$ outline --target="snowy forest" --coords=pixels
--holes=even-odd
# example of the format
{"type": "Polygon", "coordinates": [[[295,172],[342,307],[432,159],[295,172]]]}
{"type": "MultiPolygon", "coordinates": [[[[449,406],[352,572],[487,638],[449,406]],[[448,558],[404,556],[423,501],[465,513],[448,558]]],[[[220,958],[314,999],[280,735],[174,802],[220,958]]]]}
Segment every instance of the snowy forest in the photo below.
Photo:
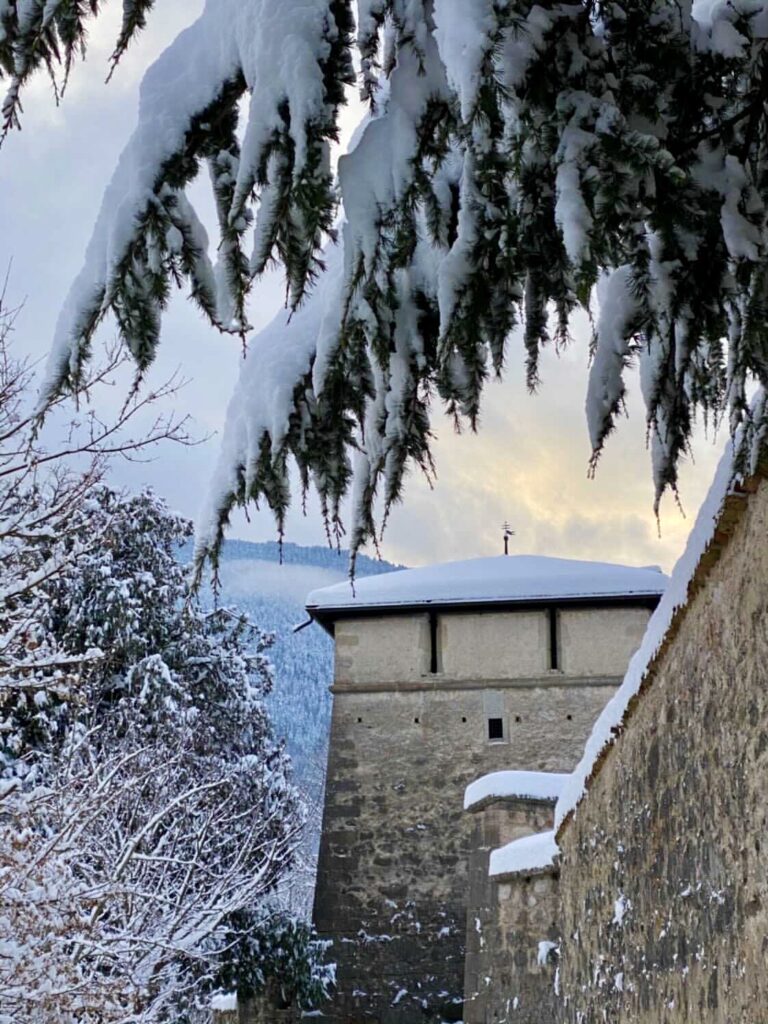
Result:
{"type": "MultiPolygon", "coordinates": [[[[696,424],[723,425],[738,442],[735,472],[752,467],[768,424],[764,388],[768,382],[768,5],[758,0],[577,0],[206,0],[202,12],[144,72],[136,127],[117,162],[42,367],[25,356],[23,311],[10,274],[0,306],[0,1024],[150,1024],[207,1022],[212,995],[235,990],[246,996],[273,984],[306,1007],[328,992],[333,973],[305,918],[328,716],[329,645],[316,626],[296,635],[303,602],[237,580],[244,563],[284,560],[352,576],[393,568],[372,558],[410,469],[434,479],[433,421],[446,411],[460,428],[479,426],[487,384],[507,370],[510,336],[523,336],[527,387],[536,392],[542,351],[568,347],[577,313],[591,322],[586,417],[591,474],[625,412],[630,377],[637,376],[644,403],[655,512],[665,494],[675,495],[696,424]],[[215,466],[195,527],[152,490],[116,487],[111,467],[163,448],[198,443],[177,378],[147,386],[173,291],[183,291],[214,333],[234,336],[244,355],[215,466]],[[318,502],[330,553],[303,553],[283,543],[287,511],[312,493],[318,502]],[[251,505],[272,511],[279,548],[241,548],[224,540],[232,516],[251,505]],[[249,322],[249,300],[264,274],[281,273],[286,307],[257,334],[249,322]],[[341,113],[354,90],[365,111],[345,153],[339,151],[341,113]],[[215,217],[196,204],[202,186],[215,217]]],[[[25,97],[45,75],[63,106],[107,6],[99,0],[0,0],[0,169],[14,161],[14,141],[25,126],[25,97]]],[[[131,47],[164,6],[151,0],[125,0],[105,77],[114,79],[131,47]]]]}

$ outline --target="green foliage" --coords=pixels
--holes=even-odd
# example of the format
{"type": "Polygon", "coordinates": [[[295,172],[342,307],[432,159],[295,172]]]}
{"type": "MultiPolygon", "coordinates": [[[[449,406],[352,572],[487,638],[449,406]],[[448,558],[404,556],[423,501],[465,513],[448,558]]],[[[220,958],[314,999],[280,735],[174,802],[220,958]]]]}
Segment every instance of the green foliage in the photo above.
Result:
{"type": "MultiPolygon", "coordinates": [[[[16,0],[10,0],[0,8],[0,82],[5,77],[11,80],[2,106],[0,137],[4,137],[10,129],[21,127],[22,92],[31,76],[44,67],[50,76],[58,97],[64,90],[75,60],[86,51],[88,22],[100,15],[103,4],[100,0],[30,0],[22,4],[16,0]],[[62,76],[60,83],[57,78],[58,71],[62,76]]],[[[154,0],[123,0],[123,21],[111,61],[112,71],[137,33],[145,27],[147,14],[154,5],[154,0]]]]}
{"type": "Polygon", "coordinates": [[[279,913],[266,921],[254,923],[239,914],[231,921],[227,957],[215,982],[224,991],[236,991],[240,1002],[265,993],[276,1008],[291,1006],[306,1009],[319,1007],[328,998],[334,978],[332,966],[325,963],[325,945],[316,938],[310,925],[279,913]]]}

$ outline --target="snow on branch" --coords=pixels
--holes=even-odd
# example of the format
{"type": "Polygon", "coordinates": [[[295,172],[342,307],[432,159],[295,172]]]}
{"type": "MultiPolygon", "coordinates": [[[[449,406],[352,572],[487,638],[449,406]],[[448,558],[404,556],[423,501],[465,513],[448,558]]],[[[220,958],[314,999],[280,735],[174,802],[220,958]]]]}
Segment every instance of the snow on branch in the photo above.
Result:
{"type": "Polygon", "coordinates": [[[765,14],[760,3],[698,5],[667,0],[615,5],[511,3],[480,0],[357,0],[357,44],[362,92],[372,106],[333,182],[328,158],[344,88],[351,80],[353,5],[342,0],[210,0],[201,16],[146,74],[138,126],[109,187],[84,267],[59,322],[42,403],[79,384],[96,324],[111,309],[141,373],[154,356],[170,283],[188,281],[192,296],[217,328],[244,335],[246,298],[254,278],[274,259],[286,269],[289,309],[303,320],[299,330],[286,315],[253,341],[231,413],[199,550],[213,554],[232,504],[265,499],[282,525],[288,500],[288,462],[295,458],[304,484],[317,487],[331,533],[338,530],[339,497],[352,491],[351,548],[377,535],[373,506],[381,495],[385,514],[399,498],[408,466],[432,473],[430,426],[437,400],[460,422],[476,427],[486,380],[503,371],[509,335],[519,326],[525,344],[528,384],[536,388],[541,347],[568,344],[573,312],[600,306],[587,404],[594,467],[622,409],[628,371],[638,367],[645,404],[656,498],[677,487],[677,466],[688,450],[697,413],[719,421],[726,411],[746,446],[766,427],[746,401],[751,381],[767,384],[765,297],[768,261],[765,14]],[[207,235],[184,192],[203,160],[208,163],[221,237],[217,267],[210,262],[207,235]],[[242,150],[236,130],[239,100],[251,92],[242,150]],[[336,195],[343,203],[340,257],[332,247],[336,195]],[[243,240],[255,216],[254,250],[246,254],[243,240]]]}
{"type": "Polygon", "coordinates": [[[251,278],[275,257],[285,264],[295,307],[318,268],[317,254],[324,233],[331,229],[335,199],[330,171],[329,142],[336,134],[336,113],[351,72],[348,37],[351,21],[345,3],[334,0],[307,0],[291,5],[268,0],[209,0],[199,19],[179,36],[149,70],[142,84],[138,126],[121,157],[105,196],[82,269],[62,310],[42,392],[44,402],[64,388],[79,389],[94,331],[106,313],[113,312],[122,338],[142,371],[152,361],[159,336],[161,319],[172,282],[188,280],[192,297],[211,322],[223,331],[243,334],[247,328],[244,305],[251,278]],[[219,213],[222,242],[217,267],[210,262],[208,237],[184,190],[206,160],[219,213]],[[253,261],[242,251],[251,221],[253,192],[261,195],[253,261]],[[251,93],[242,151],[237,131],[240,100],[251,93]]]}

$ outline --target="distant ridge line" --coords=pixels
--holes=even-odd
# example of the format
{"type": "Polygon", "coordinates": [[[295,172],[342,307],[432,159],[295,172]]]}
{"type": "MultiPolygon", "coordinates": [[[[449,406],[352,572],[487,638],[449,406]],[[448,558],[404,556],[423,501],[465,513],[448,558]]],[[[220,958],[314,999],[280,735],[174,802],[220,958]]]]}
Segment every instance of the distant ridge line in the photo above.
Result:
{"type": "MultiPolygon", "coordinates": [[[[338,550],[319,545],[302,545],[291,542],[284,542],[282,546],[282,563],[289,564],[320,567],[346,572],[349,561],[349,551],[345,549],[338,550]]],[[[222,547],[221,558],[230,561],[250,559],[277,563],[281,561],[279,544],[275,541],[254,542],[236,539],[226,539],[222,547]]],[[[403,569],[408,567],[401,565],[359,554],[357,558],[356,573],[358,577],[381,574],[403,569]]],[[[184,545],[189,548],[189,555],[191,558],[191,545],[184,545]]],[[[184,553],[185,559],[187,555],[186,549],[184,553]]]]}

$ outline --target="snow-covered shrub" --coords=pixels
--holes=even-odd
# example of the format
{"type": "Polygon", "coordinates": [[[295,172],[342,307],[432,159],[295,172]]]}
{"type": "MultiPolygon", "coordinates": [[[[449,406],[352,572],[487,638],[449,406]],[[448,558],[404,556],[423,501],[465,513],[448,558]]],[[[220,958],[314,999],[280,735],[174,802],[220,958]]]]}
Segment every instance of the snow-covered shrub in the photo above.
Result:
{"type": "Polygon", "coordinates": [[[89,1024],[208,1021],[210,995],[235,976],[244,995],[269,981],[297,999],[319,997],[328,980],[313,939],[281,914],[281,886],[287,885],[305,814],[289,778],[289,763],[282,744],[274,739],[264,702],[273,680],[266,652],[270,639],[230,608],[203,609],[190,593],[177,550],[192,528],[151,493],[123,496],[98,479],[104,464],[97,458],[82,472],[68,471],[56,456],[50,473],[39,441],[27,438],[23,403],[28,374],[10,357],[0,315],[0,888],[0,1023],[89,1024]]]}

